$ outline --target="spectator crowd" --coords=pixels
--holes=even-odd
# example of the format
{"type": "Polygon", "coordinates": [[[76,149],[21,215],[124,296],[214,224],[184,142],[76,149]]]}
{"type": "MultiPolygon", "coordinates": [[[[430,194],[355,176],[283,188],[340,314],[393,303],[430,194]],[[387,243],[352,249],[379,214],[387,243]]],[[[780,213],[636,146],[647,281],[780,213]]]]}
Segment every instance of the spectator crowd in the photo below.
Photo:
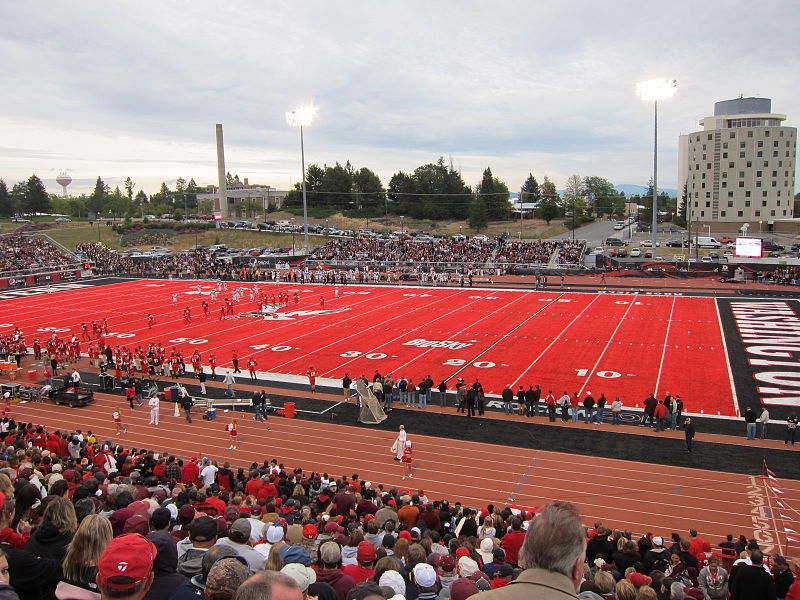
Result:
{"type": "Polygon", "coordinates": [[[76,263],[75,259],[66,255],[60,250],[51,244],[44,238],[17,234],[17,233],[0,236],[0,272],[31,272],[39,269],[57,267],[61,267],[76,263]]]}
{"type": "Polygon", "coordinates": [[[206,457],[183,458],[146,449],[127,448],[84,431],[54,430],[5,418],[0,427],[0,598],[29,600],[117,598],[239,600],[279,598],[283,600],[461,600],[478,595],[485,600],[574,597],[613,600],[798,598],[797,566],[777,555],[767,560],[756,541],[730,535],[714,548],[693,529],[684,536],[647,534],[635,537],[630,532],[610,529],[598,522],[586,528],[574,506],[557,500],[534,512],[507,506],[471,506],[427,497],[422,489],[394,488],[366,481],[357,474],[342,476],[286,468],[276,458],[238,468],[206,457]]]}

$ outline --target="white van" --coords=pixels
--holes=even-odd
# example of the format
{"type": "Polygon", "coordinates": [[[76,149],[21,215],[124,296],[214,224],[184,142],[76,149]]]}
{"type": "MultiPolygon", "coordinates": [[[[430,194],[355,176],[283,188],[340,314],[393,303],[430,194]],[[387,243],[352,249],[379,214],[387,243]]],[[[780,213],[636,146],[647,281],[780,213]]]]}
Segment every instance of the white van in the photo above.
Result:
{"type": "Polygon", "coordinates": [[[697,236],[699,237],[694,238],[694,244],[702,248],[720,248],[722,244],[715,239],[716,238],[711,237],[697,236]]]}

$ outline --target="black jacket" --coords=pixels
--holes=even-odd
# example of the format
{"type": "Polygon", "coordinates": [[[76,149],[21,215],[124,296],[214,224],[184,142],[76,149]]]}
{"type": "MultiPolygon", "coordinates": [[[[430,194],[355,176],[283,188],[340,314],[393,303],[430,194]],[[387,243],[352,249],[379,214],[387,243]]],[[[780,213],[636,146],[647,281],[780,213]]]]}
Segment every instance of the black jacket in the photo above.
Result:
{"type": "Polygon", "coordinates": [[[45,521],[33,531],[31,537],[25,545],[25,549],[37,556],[43,558],[53,558],[62,561],[66,553],[67,547],[73,535],[60,532],[51,522],[45,521]]]}
{"type": "Polygon", "coordinates": [[[765,571],[762,565],[743,565],[738,566],[737,574],[732,589],[732,593],[731,600],[775,600],[776,596],[775,582],[770,574],[765,571]]]}
{"type": "Polygon", "coordinates": [[[2,544],[2,548],[6,552],[9,566],[10,583],[19,596],[20,600],[44,600],[54,598],[55,589],[62,576],[61,561],[48,558],[39,558],[29,551],[16,549],[7,544],[2,544]]]}

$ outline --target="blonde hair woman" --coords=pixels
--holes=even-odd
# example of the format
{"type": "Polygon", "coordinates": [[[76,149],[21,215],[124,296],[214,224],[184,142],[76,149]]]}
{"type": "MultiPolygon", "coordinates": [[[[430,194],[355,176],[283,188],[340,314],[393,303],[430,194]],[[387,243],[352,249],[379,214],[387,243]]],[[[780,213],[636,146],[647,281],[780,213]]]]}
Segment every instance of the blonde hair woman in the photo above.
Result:
{"type": "Polygon", "coordinates": [[[67,547],[77,529],[77,519],[74,506],[70,500],[61,496],[55,497],[50,496],[44,511],[41,525],[36,528],[25,548],[42,558],[50,558],[62,560],[66,553],[67,547]]]}
{"type": "Polygon", "coordinates": [[[496,534],[496,529],[494,525],[494,519],[490,516],[486,516],[483,521],[483,523],[479,529],[478,534],[478,539],[490,538],[494,538],[496,534]]]}
{"type": "Polygon", "coordinates": [[[97,570],[97,561],[107,545],[113,537],[113,531],[109,520],[105,517],[91,513],[83,519],[67,549],[62,565],[63,577],[56,590],[56,596],[59,600],[75,598],[90,598],[92,593],[96,594],[96,598],[100,597],[95,581],[97,570]]]}
{"type": "Polygon", "coordinates": [[[637,594],[636,589],[633,584],[628,581],[624,579],[617,582],[616,587],[616,592],[617,600],[637,600],[637,594]]]}
{"type": "Polygon", "coordinates": [[[598,570],[594,576],[594,582],[599,588],[601,595],[606,595],[611,594],[614,588],[615,581],[613,575],[608,571],[598,570]]]}

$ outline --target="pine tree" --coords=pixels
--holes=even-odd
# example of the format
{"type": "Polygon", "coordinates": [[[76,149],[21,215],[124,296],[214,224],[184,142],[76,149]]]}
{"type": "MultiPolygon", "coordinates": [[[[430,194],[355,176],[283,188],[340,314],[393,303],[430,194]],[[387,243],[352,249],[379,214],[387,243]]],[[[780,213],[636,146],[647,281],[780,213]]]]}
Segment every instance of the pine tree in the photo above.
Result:
{"type": "Polygon", "coordinates": [[[11,217],[15,213],[11,195],[10,194],[7,185],[4,180],[0,177],[0,217],[11,217]]]}
{"type": "Polygon", "coordinates": [[[22,203],[22,209],[26,214],[45,213],[50,212],[51,201],[40,178],[33,173],[28,179],[25,194],[22,203]]]}

